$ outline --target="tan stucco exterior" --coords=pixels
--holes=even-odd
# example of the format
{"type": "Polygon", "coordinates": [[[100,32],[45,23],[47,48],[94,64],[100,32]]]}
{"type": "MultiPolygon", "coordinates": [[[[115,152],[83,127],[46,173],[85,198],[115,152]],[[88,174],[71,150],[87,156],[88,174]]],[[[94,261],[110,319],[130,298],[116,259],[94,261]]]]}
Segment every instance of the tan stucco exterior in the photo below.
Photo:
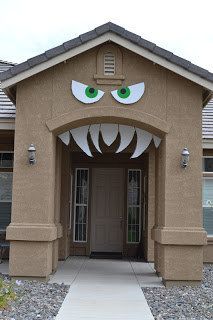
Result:
{"type": "Polygon", "coordinates": [[[7,230],[7,239],[11,240],[10,263],[10,276],[48,277],[57,266],[59,246],[59,258],[66,258],[69,254],[69,231],[67,225],[69,210],[68,200],[70,191],[68,187],[70,171],[68,149],[57,140],[57,135],[67,130],[87,124],[108,122],[132,125],[146,130],[161,137],[162,141],[158,150],[149,149],[148,199],[147,250],[146,256],[149,261],[155,260],[156,269],[167,283],[175,281],[198,281],[202,279],[203,247],[206,243],[206,233],[202,226],[201,187],[202,173],[201,169],[202,147],[201,123],[202,101],[202,87],[124,48],[119,47],[122,54],[122,71],[125,79],[123,85],[129,85],[144,81],[146,89],[143,98],[133,105],[122,105],[115,101],[109,92],[117,86],[101,83],[98,88],[106,92],[100,101],[90,106],[82,104],[73,97],[70,88],[71,79],[97,87],[94,76],[97,72],[97,55],[100,47],[96,47],[20,82],[17,86],[15,145],[12,220],[7,230]],[[37,163],[33,166],[28,165],[27,150],[30,143],[35,144],[37,151],[37,163]],[[180,154],[185,145],[190,151],[190,165],[184,170],[180,165],[180,154]],[[60,228],[63,224],[63,234],[60,228]]]}

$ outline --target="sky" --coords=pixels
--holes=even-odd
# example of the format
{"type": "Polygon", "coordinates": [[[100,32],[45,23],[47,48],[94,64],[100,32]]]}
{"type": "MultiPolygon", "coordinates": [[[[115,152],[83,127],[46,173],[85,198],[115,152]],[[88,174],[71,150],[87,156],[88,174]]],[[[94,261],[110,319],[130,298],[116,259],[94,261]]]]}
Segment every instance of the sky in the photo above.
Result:
{"type": "Polygon", "coordinates": [[[19,63],[73,38],[96,27],[109,21],[113,22],[170,51],[196,64],[213,72],[213,20],[212,16],[213,8],[213,0],[169,0],[103,0],[73,0],[0,0],[0,60],[4,60],[19,63]]]}

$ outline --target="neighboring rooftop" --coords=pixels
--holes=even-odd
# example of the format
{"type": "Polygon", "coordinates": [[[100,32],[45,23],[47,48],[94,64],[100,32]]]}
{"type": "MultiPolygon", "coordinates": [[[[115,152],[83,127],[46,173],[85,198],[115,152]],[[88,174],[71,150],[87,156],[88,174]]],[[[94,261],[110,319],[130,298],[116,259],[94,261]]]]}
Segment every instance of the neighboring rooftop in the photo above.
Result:
{"type": "Polygon", "coordinates": [[[213,99],[203,108],[202,117],[202,131],[203,139],[213,139],[213,99]]]}
{"type": "MultiPolygon", "coordinates": [[[[3,92],[0,87],[0,118],[15,118],[15,114],[16,110],[14,105],[13,104],[4,92],[3,92]]],[[[7,71],[7,70],[15,65],[14,63],[8,62],[1,60],[0,61],[0,73],[7,71]]]]}
{"type": "Polygon", "coordinates": [[[17,65],[0,75],[0,80],[4,81],[35,67],[35,66],[40,65],[46,62],[75,48],[80,46],[85,43],[95,39],[104,34],[110,32],[123,38],[140,47],[149,51],[155,55],[166,60],[179,67],[183,68],[183,69],[208,81],[213,82],[213,73],[198,66],[193,64],[189,61],[182,58],[160,47],[153,43],[142,38],[138,35],[128,31],[121,27],[115,24],[109,22],[105,24],[98,27],[93,30],[80,35],[79,37],[75,38],[47,51],[24,62],[17,65]]]}

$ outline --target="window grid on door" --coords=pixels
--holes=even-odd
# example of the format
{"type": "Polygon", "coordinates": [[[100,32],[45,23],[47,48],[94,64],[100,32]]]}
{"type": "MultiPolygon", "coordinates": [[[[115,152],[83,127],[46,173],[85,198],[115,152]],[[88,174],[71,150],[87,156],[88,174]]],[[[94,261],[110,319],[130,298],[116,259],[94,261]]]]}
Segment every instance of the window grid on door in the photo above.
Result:
{"type": "Polygon", "coordinates": [[[88,203],[89,173],[89,169],[87,168],[77,168],[75,174],[75,193],[74,214],[74,241],[77,242],[86,242],[87,240],[87,231],[88,209],[88,203]]]}
{"type": "Polygon", "coordinates": [[[127,194],[127,243],[139,243],[140,239],[141,219],[141,170],[139,169],[129,169],[128,172],[127,194]]]}

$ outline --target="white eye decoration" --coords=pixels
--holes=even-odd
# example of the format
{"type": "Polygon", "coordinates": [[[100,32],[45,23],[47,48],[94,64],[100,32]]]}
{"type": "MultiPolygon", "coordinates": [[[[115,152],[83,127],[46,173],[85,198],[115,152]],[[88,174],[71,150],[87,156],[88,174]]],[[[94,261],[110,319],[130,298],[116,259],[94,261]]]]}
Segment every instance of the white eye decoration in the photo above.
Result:
{"type": "Polygon", "coordinates": [[[143,96],[145,88],[145,86],[144,82],[142,82],[131,86],[125,87],[123,87],[117,90],[112,91],[111,93],[115,100],[123,104],[132,104],[137,102],[143,96]]]}
{"type": "Polygon", "coordinates": [[[103,97],[104,93],[103,91],[99,90],[76,81],[72,80],[71,87],[72,92],[76,99],[77,99],[83,103],[88,104],[94,103],[98,101],[103,97]]]}

